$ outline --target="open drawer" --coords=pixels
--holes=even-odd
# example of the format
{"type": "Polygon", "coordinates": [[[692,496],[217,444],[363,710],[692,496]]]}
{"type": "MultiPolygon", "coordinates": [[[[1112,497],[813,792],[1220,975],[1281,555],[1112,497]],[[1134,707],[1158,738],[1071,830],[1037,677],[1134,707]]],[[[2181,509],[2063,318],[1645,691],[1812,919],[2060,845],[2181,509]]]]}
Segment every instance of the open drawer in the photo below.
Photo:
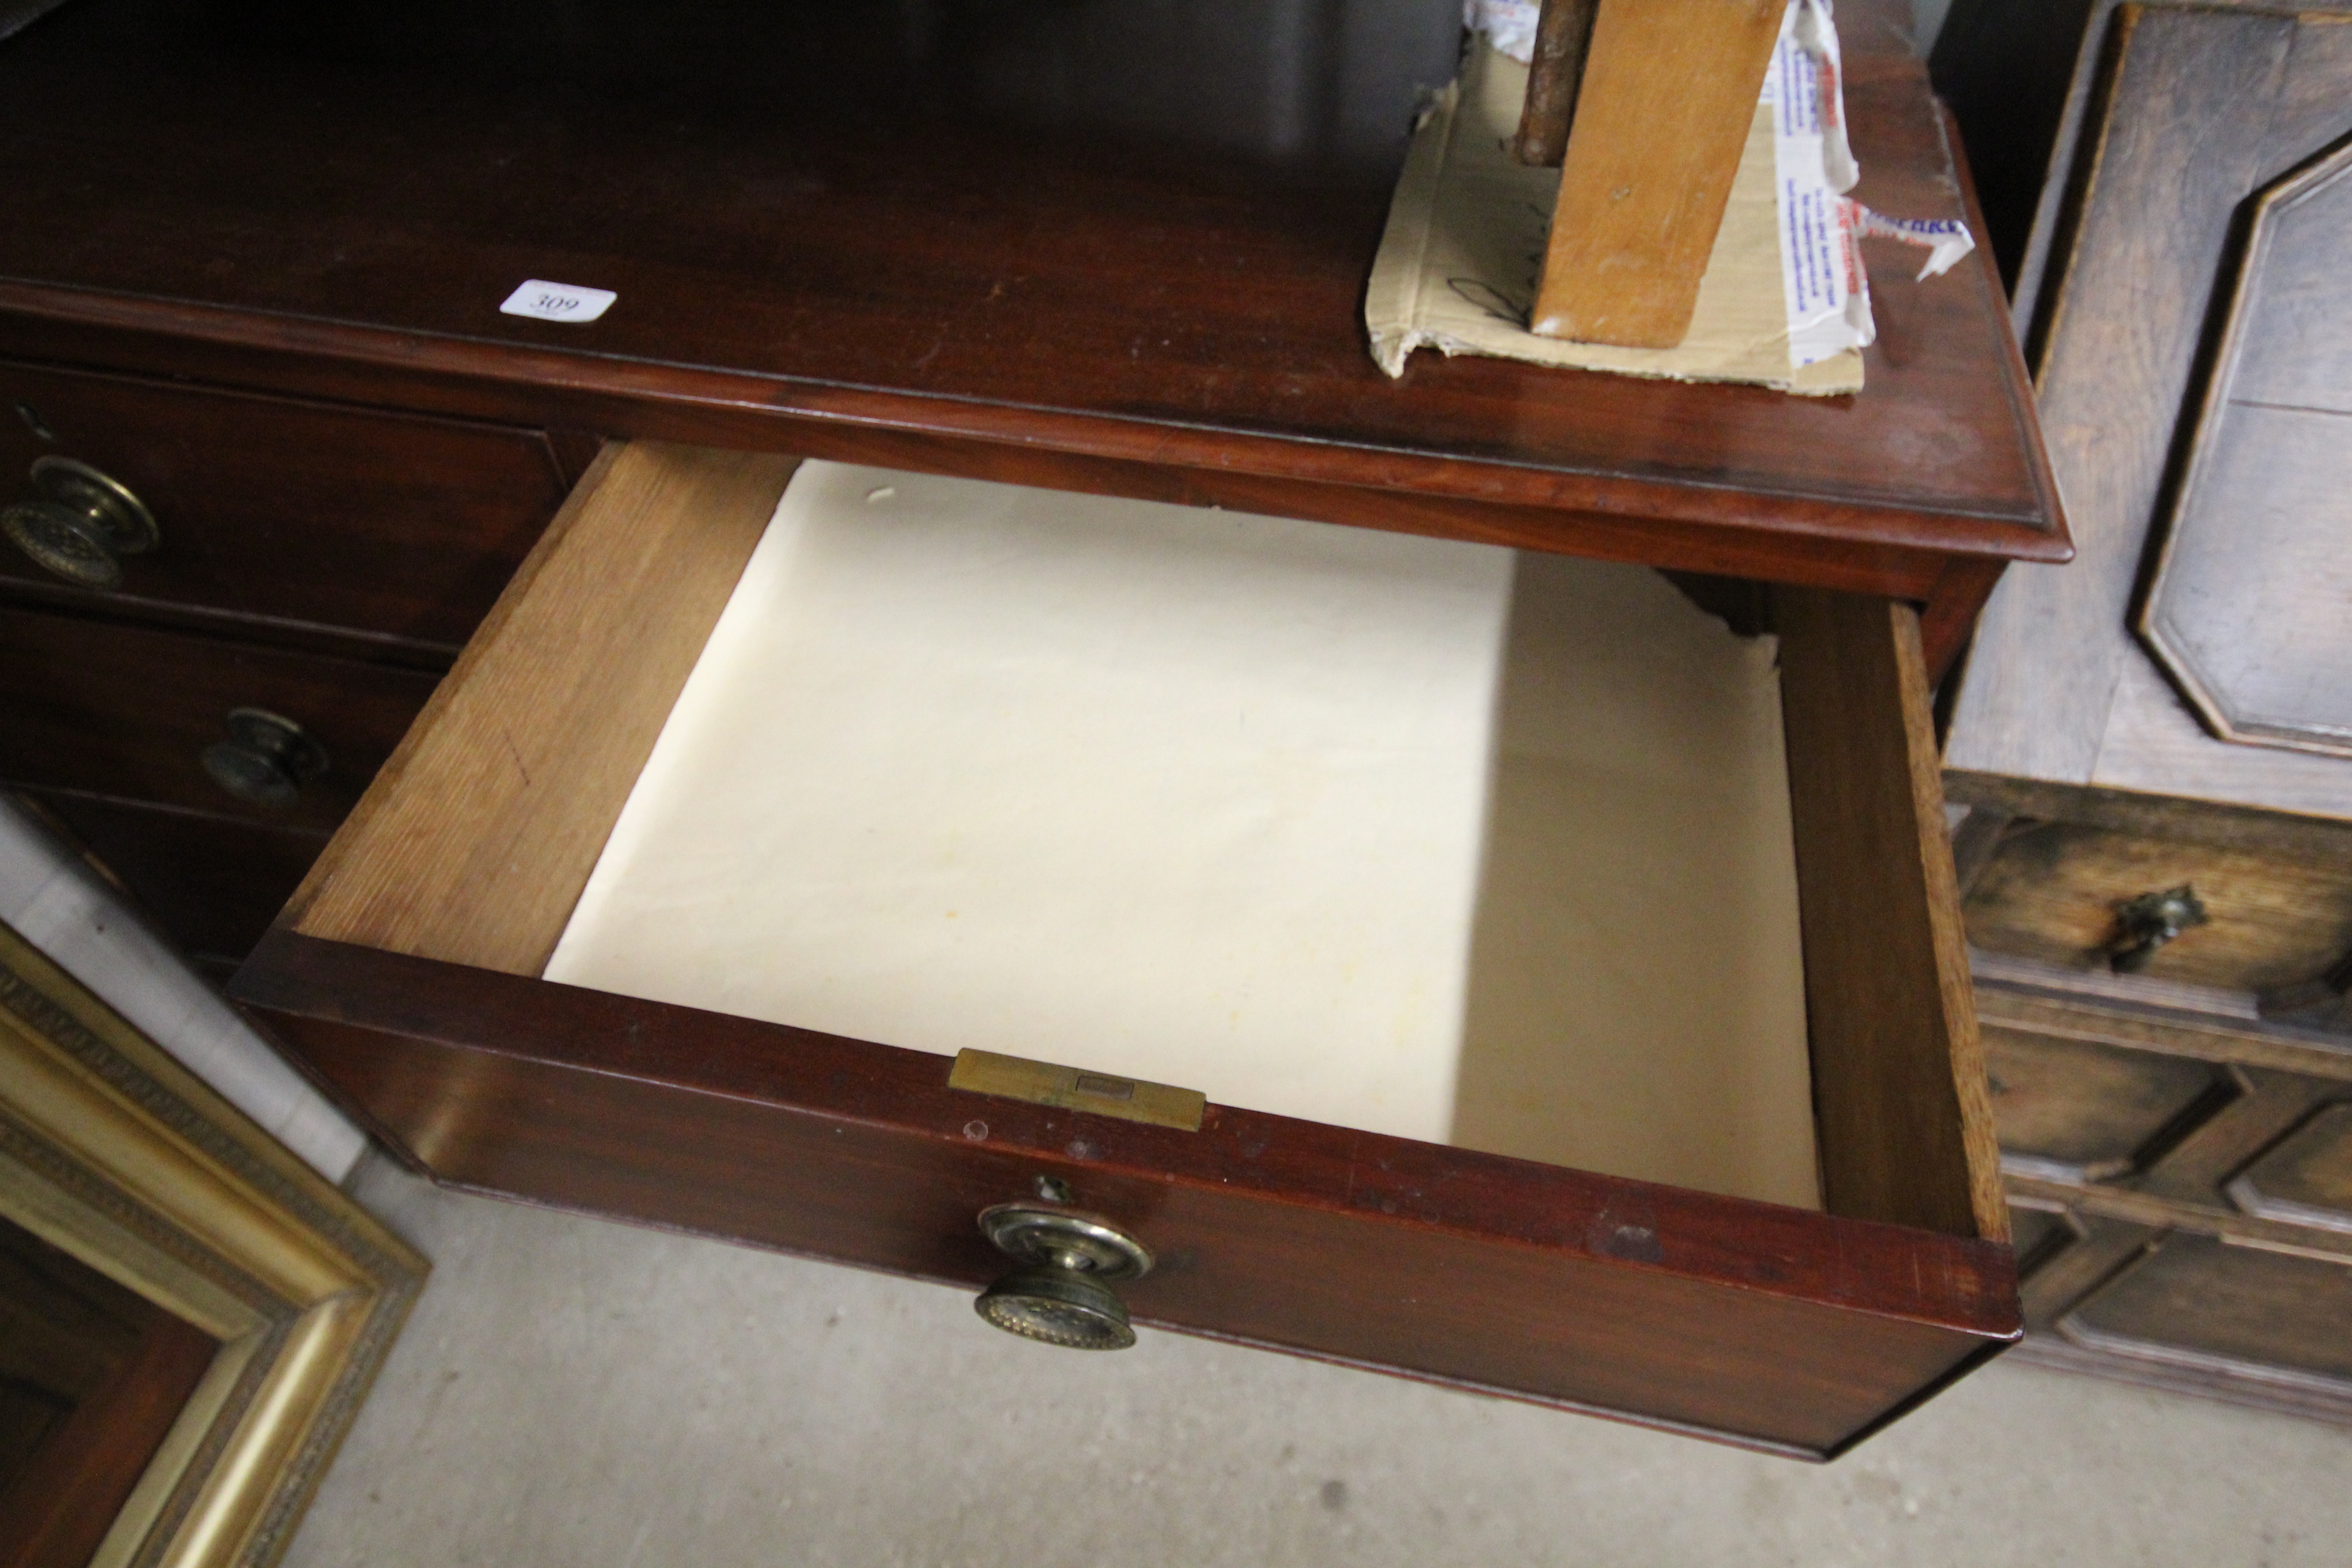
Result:
{"type": "MultiPolygon", "coordinates": [[[[1617,1028],[1619,1059],[1580,1066],[1546,1042],[1583,1029],[1576,985],[1501,983],[1491,995],[1549,995],[1501,1055],[1448,1057],[1449,1025],[1378,1095],[1361,1081],[1384,1058],[1357,1025],[1313,1039],[1312,1007],[1274,1016],[1313,1069],[1250,1075],[1284,1049],[1192,1050],[1203,1026],[1045,1031],[900,1005],[961,953],[1023,952],[933,942],[892,971],[827,959],[834,989],[739,990],[740,961],[650,981],[626,965],[653,948],[740,950],[747,921],[783,976],[856,921],[818,910],[745,911],[763,877],[739,878],[709,934],[679,941],[658,888],[599,935],[578,923],[630,904],[622,848],[666,871],[687,858],[646,834],[656,778],[693,780],[665,728],[724,709],[698,695],[755,578],[793,459],[639,442],[601,457],[232,989],[394,1143],[441,1181],[975,1287],[1006,1271],[976,1216],[1024,1199],[1095,1214],[1147,1246],[1157,1267],[1122,1289],[1136,1320],[1811,1455],[1833,1455],[2015,1339],[2020,1322],[1912,611],[1879,599],[1777,585],[1763,591],[1779,667],[1633,568],[1550,604],[1609,672],[1634,633],[1622,603],[1654,589],[1730,653],[1778,710],[1762,847],[1704,927],[1710,867],[1676,868],[1685,913],[1651,928],[1652,879],[1521,899],[1517,909],[1599,901],[1622,946],[1580,973],[1633,973],[1672,1026],[1617,1028]],[[1715,1005],[1720,971],[1769,973],[1785,962],[1793,1079],[1743,1040],[1772,1004],[1715,1005]],[[973,1077],[948,1053],[974,1044],[1096,1073],[973,1077]],[[1776,856],[1789,906],[1784,959],[1766,950],[1776,856]],[[1154,1079],[1206,1090],[1196,1118],[1151,1089],[1154,1079]]],[[[1472,699],[1447,744],[1479,768],[1511,752],[1520,673],[1557,656],[1501,550],[1118,501],[1145,528],[1269,529],[1311,558],[1335,537],[1393,540],[1406,561],[1469,562],[1450,607],[1475,625],[1449,658],[1472,699]],[[1477,647],[1489,647],[1501,697],[1478,700],[1477,647]]],[[[1425,952],[1444,960],[1424,1012],[1481,1017],[1481,952],[1546,969],[1546,947],[1475,900],[1555,861],[1507,840],[1499,785],[1430,857],[1464,934],[1444,938],[1445,898],[1414,890],[1391,953],[1324,967],[1389,986],[1425,952]]],[[[1181,919],[1241,952],[1249,992],[1318,971],[1315,942],[1276,955],[1231,890],[1181,919]]],[[[824,688],[844,725],[902,749],[952,731],[953,695],[918,723],[861,696],[867,674],[835,648],[824,688]]],[[[1024,773],[1017,744],[985,787],[1060,836],[1086,831],[1059,760],[1024,773]]],[[[1422,800],[1395,792],[1386,754],[1362,773],[1391,815],[1360,828],[1374,902],[1422,800]]],[[[834,469],[874,503],[1003,487],[834,469]]],[[[1150,1023],[1184,1016],[1192,958],[1142,941],[1165,996],[1139,1005],[1150,1023]]],[[[1378,596],[1314,626],[1334,668],[1362,669],[1350,630],[1391,614],[1378,596]]],[[[1095,934],[1065,919],[1066,989],[1104,991],[1095,934]]],[[[1700,819],[1654,837],[1664,858],[1717,856],[1720,837],[1700,819]]],[[[1286,870],[1277,922],[1316,921],[1318,886],[1286,870]]],[[[883,764],[824,806],[854,815],[898,786],[883,764]]],[[[731,805],[667,812],[725,822],[771,769],[733,769],[731,805]]],[[[1198,897],[1200,889],[1118,886],[1098,908],[1198,897]]],[[[1138,777],[1179,773],[1202,749],[1181,736],[1138,777]]],[[[895,537],[877,510],[872,529],[835,517],[838,540],[895,537]]],[[[1574,812],[1513,809],[1538,838],[1574,812]]],[[[1577,711],[1548,687],[1551,724],[1577,729],[1577,711]]],[[[954,616],[921,612],[906,624],[936,639],[954,616]]],[[[1200,604],[1225,605],[1236,590],[1209,576],[1200,604]]],[[[1522,586],[1578,570],[1521,564],[1522,586]]],[[[876,663],[904,649],[866,626],[876,663]]],[[[877,883],[913,879],[904,855],[877,883]]],[[[1249,844],[1280,838],[1253,817],[1249,844]]]]}

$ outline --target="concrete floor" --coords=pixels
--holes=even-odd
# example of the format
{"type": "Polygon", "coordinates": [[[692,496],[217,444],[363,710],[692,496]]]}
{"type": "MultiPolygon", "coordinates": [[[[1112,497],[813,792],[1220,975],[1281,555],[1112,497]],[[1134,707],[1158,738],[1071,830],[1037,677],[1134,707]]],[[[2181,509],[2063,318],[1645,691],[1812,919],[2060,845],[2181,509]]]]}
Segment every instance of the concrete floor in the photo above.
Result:
{"type": "Polygon", "coordinates": [[[436,1274],[291,1549],[287,1568],[463,1568],[953,1564],[2331,1564],[2352,1558],[2352,1430],[1997,1363],[1834,1466],[1818,1467],[1149,1330],[1135,1351],[1099,1357],[1040,1347],[987,1331],[960,1291],[436,1191],[379,1163],[360,1176],[361,1196],[436,1258],[436,1274]]]}

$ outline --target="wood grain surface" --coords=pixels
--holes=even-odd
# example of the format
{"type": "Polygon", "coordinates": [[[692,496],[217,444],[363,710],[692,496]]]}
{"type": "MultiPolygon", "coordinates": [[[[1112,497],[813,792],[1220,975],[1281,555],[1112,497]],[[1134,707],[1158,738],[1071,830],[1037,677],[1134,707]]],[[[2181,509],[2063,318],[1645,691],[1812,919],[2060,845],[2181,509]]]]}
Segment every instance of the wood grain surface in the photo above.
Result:
{"type": "Polygon", "coordinates": [[[1668,1188],[1214,1106],[1196,1133],[949,1089],[950,1059],[303,937],[280,929],[238,975],[232,991],[384,1134],[445,1181],[974,1287],[1002,1270],[972,1221],[980,1207],[1030,1193],[1040,1174],[1066,1181],[1077,1203],[1134,1228],[1161,1264],[1128,1293],[1138,1320],[1799,1452],[1832,1454],[2001,1345],[2013,1330],[2013,1261],[2007,1245],[1668,1188]]]}
{"type": "Polygon", "coordinates": [[[2011,573],[1986,611],[1953,721],[1949,760],[1955,767],[2090,783],[2127,644],[2124,632],[2139,558],[2201,338],[2204,301],[2227,252],[2233,214],[2271,156],[2268,104],[2278,93],[2297,27],[2293,18],[2239,12],[2126,7],[2117,15],[2121,51],[2083,203],[2083,216],[2056,298],[2054,324],[2037,374],[2045,437],[2064,485],[2081,558],[2063,573],[2011,573]]]}
{"type": "Polygon", "coordinates": [[[2352,1043],[2342,1037],[2268,1026],[2252,1019],[2202,1016],[2124,998],[2085,996],[2057,990],[2038,991],[2003,983],[1977,986],[1978,1007],[1984,1026],[2033,1032],[2053,1037],[2103,1042],[2132,1049],[2158,1050],[2207,1061],[2231,1063],[2339,1082],[2352,1079],[2352,1043]]]}
{"type": "MultiPolygon", "coordinates": [[[[2337,148],[2254,197],[2223,334],[2198,409],[2177,500],[2158,521],[2158,547],[2137,623],[2150,651],[2216,736],[2239,742],[2284,746],[2352,760],[2352,693],[2342,678],[2352,663],[2352,556],[2343,546],[2352,524],[2352,286],[2343,279],[2342,258],[2352,250],[2352,148],[2337,148]]],[[[2352,769],[2344,791],[2352,810],[2352,769]]]]}
{"type": "Polygon", "coordinates": [[[2087,1184],[2132,1174],[2161,1156],[2179,1135],[2242,1092],[2229,1070],[2201,1060],[1989,1026],[1984,1034],[1993,1106],[2004,1159],[2013,1170],[2021,1160],[2038,1174],[2087,1184]]]}
{"type": "Polygon", "coordinates": [[[1645,348],[1675,348],[1685,337],[1755,114],[1763,79],[1787,7],[1774,0],[1598,0],[1530,329],[1539,335],[1645,348]]]}
{"type": "Polygon", "coordinates": [[[2153,979],[2261,993],[2316,980],[2352,951],[2352,856],[2305,859],[2060,820],[2012,826],[1971,890],[1964,906],[1969,939],[1979,948],[2073,969],[2106,967],[2110,950],[2121,936],[2116,907],[2144,894],[2190,885],[2208,913],[2208,922],[2189,929],[2158,951],[2144,973],[2153,979]]]}
{"type": "Polygon", "coordinates": [[[2004,1183],[2015,1209],[2029,1357],[2038,1363],[2336,1421],[2352,1417],[2352,1387],[2335,1352],[2352,1284],[2352,1040],[2251,1017],[2221,1017],[2176,1002],[2091,996],[2071,988],[1979,973],[1978,989],[2001,1124],[2004,1183]]]}
{"type": "MultiPolygon", "coordinates": [[[[641,444],[615,447],[586,480],[286,913],[287,928],[309,936],[533,976],[542,970],[674,700],[781,490],[789,462],[641,444]],[[666,642],[648,646],[646,626],[661,627],[666,642]]],[[[1969,1005],[1916,616],[1885,601],[1814,590],[1780,589],[1769,606],[1780,637],[1821,1151],[1831,1211],[1965,1235],[2000,1235],[1990,1129],[1969,1005]]]]}
{"type": "Polygon", "coordinates": [[[593,466],[287,911],[305,933],[534,976],[543,968],[672,706],[798,462],[793,458],[641,443],[614,444],[593,466]]]}
{"type": "MultiPolygon", "coordinates": [[[[2336,1091],[2336,1084],[2256,1068],[2232,1068],[2224,1076],[2237,1093],[2212,1095],[2159,1137],[2146,1163],[2116,1180],[2087,1180],[2021,1156],[2007,1165],[2007,1180],[2013,1189],[2069,1195],[2078,1211],[2124,1217],[2158,1226],[2178,1225],[2259,1245],[2296,1247],[2352,1258],[2352,1242],[2340,1233],[2250,1213],[2227,1188],[2255,1157],[2306,1122],[2336,1091]]],[[[2176,1037],[2195,1026],[2185,1022],[2173,1026],[2176,1037]]]]}
{"type": "Polygon", "coordinates": [[[2231,1195],[2243,1209],[2261,1217],[2317,1226],[2352,1237],[2352,1103],[2338,1102],[2326,1106],[2230,1184],[2231,1195]]]}
{"type": "MultiPolygon", "coordinates": [[[[1969,161],[1989,188],[1998,179],[2001,192],[1987,210],[2000,215],[1992,232],[2002,249],[2002,273],[2012,280],[2015,319],[2036,360],[2046,342],[2054,279],[2071,248],[2107,84],[2120,43],[2117,16],[2127,0],[1958,0],[1948,14],[1934,49],[1934,80],[1962,120],[1969,161]]],[[[2273,121],[2283,142],[2317,151],[2328,139],[2324,129],[2341,97],[2330,79],[2352,37],[2312,30],[2301,37],[2273,121]]],[[[2323,23],[2352,15],[2352,0],[2303,0],[2292,9],[2303,19],[2323,23]]],[[[2199,9],[2266,9],[2259,0],[2199,0],[2199,9]]]]}
{"type": "MultiPolygon", "coordinates": [[[[1341,521],[1379,493],[1541,511],[1556,549],[1585,551],[1588,527],[1700,531],[1763,558],[1788,534],[1857,548],[2058,560],[2067,550],[1990,265],[1920,284],[1895,267],[1878,281],[1881,338],[1862,395],[1824,400],[1429,355],[1392,384],[1370,362],[1360,299],[1388,204],[1388,175],[1279,168],[1184,148],[1114,143],[880,100],[851,121],[765,97],[752,110],[716,93],[661,105],[563,79],[563,51],[493,86],[414,55],[369,53],[356,16],[342,44],[267,44],[160,0],[84,0],[14,41],[0,71],[0,214],[18,237],[0,285],[0,349],[500,421],[971,471],[991,465],[1082,481],[1087,461],[1262,481],[1261,510],[1341,521]],[[588,327],[501,316],[497,305],[525,277],[613,288],[622,302],[588,327]]],[[[1904,214],[1962,216],[1943,130],[1892,0],[1866,0],[1849,20],[1849,108],[1870,204],[1904,214]]],[[[790,57],[803,8],[776,12],[762,57],[790,57]]],[[[1801,577],[1819,558],[1750,574],[1801,577]]]]}
{"type": "Polygon", "coordinates": [[[1830,1212],[1968,1236],[2007,1237],[1993,1127],[1972,1001],[1916,618],[1907,607],[1813,590],[1777,589],[1772,621],[1780,636],[1823,1200],[1830,1212]]]}
{"type": "MultiPolygon", "coordinates": [[[[236,983],[237,994],[377,1130],[445,1181],[974,1286],[996,1269],[971,1215],[1051,1174],[1146,1237],[1163,1263],[1133,1294],[1141,1320],[1812,1454],[1835,1453],[2008,1343],[2017,1330],[2014,1261],[1982,1196],[1990,1122],[1963,1093],[1973,1062],[1932,771],[1918,626],[1906,608],[1820,591],[1790,601],[1792,784],[1814,796],[1806,932],[1833,1213],[1747,1203],[1213,1107],[1193,1134],[951,1090],[944,1058],[540,983],[535,975],[792,462],[782,451],[1265,511],[1923,600],[1940,656],[2005,559],[2063,560],[2069,549],[1990,259],[1926,285],[1890,268],[1865,391],[1825,401],[1428,356],[1391,384],[1364,351],[1360,294],[1386,209],[1389,173],[1092,135],[886,87],[901,63],[832,7],[740,7],[746,47],[685,79],[668,14],[599,12],[572,35],[506,54],[500,8],[79,0],[0,53],[0,350],[16,358],[485,425],[628,437],[574,492],[376,786],[236,983]],[[527,277],[614,289],[614,310],[589,327],[501,315],[497,303],[527,277]],[[775,92],[769,68],[813,79],[813,97],[775,92]]],[[[1895,0],[1848,8],[1849,111],[1873,205],[1927,216],[1972,211],[1895,0]]],[[[989,39],[949,37],[924,80],[950,80],[989,39]]]]}
{"type": "Polygon", "coordinates": [[[2343,993],[2352,960],[2352,822],[2130,791],[2084,787],[1973,773],[1947,772],[1946,795],[1969,813],[1955,834],[1956,858],[1964,852],[1973,873],[1962,888],[1980,1000],[1988,979],[2197,1014],[2277,1023],[2270,1047],[2301,1062],[2298,1071],[2327,1072],[2294,1038],[2347,1040],[2343,993]],[[2116,908],[2132,899],[2185,885],[2192,889],[2209,917],[2157,952],[2144,973],[2110,973],[2109,950],[2122,934],[2116,908]]]}
{"type": "Polygon", "coordinates": [[[2178,1234],[2162,1238],[2146,1256],[2068,1313],[2059,1323],[2062,1335],[2087,1348],[2194,1365],[2267,1368],[2273,1378],[2302,1378],[2333,1386],[2339,1396],[2352,1386],[2352,1261],[2325,1260],[2229,1245],[2218,1238],[2178,1234]]]}
{"type": "Polygon", "coordinates": [[[1145,1236],[1165,1263],[1133,1296],[1144,1320],[1813,1453],[1832,1452],[2005,1342],[2004,1211],[1979,1200],[1992,1179],[1990,1131],[1958,949],[1931,745],[1916,616],[1883,600],[1791,589],[1772,596],[1782,647],[1827,1214],[1779,1208],[1213,1106],[1194,1133],[951,1089],[948,1058],[535,981],[635,773],[784,478],[776,464],[639,446],[614,448],[550,531],[404,750],[233,988],[383,1133],[441,1180],[969,1284],[994,1269],[970,1215],[1050,1174],[1145,1236]],[[555,640],[607,637],[622,619],[671,626],[678,667],[628,689],[548,674],[573,658],[555,640]],[[683,474],[734,500],[682,505],[656,481],[683,474]],[[611,560],[615,550],[658,558],[669,575],[611,560]],[[788,1191],[751,1173],[790,1170],[788,1191]]]}
{"type": "Polygon", "coordinates": [[[2291,814],[2223,803],[2174,799],[2136,790],[2069,786],[2036,780],[1948,769],[1944,774],[1944,792],[1953,803],[1994,810],[2010,817],[2072,822],[2123,834],[2162,838],[2263,856],[2276,861],[2352,867],[2352,823],[2316,816],[2291,814]]]}
{"type": "MultiPolygon", "coordinates": [[[[2152,524],[2175,477],[2177,438],[2204,394],[2210,310],[2230,284],[2242,205],[2260,189],[2305,165],[2352,132],[2352,12],[2332,2],[2288,17],[2239,5],[2098,7],[2053,159],[2063,187],[2046,195],[2020,288],[2053,455],[2065,485],[2083,558],[2063,573],[2011,573],[1990,603],[1955,710],[1948,759],[1962,769],[2347,816],[2352,796],[2333,763],[2214,742],[2128,634],[2152,524]]],[[[2264,486],[2293,483],[2284,470],[2264,476],[2264,486]]]]}
{"type": "Polygon", "coordinates": [[[2211,735],[2151,662],[2136,649],[2124,662],[2093,777],[2098,786],[2195,799],[2200,804],[2236,804],[2352,822],[2352,766],[2334,756],[2230,743],[2211,735]]]}

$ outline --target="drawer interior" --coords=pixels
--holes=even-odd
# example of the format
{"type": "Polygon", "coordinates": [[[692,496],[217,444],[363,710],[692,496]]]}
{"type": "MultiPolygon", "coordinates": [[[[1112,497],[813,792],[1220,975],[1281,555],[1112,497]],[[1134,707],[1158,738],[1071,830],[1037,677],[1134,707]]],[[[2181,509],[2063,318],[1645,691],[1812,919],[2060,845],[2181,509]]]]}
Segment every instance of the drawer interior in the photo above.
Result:
{"type": "Polygon", "coordinates": [[[284,918],[297,933],[946,1052],[969,1045],[1201,1088],[1215,1101],[1969,1236],[2002,1234],[1916,637],[1906,608],[1821,591],[1773,590],[1774,645],[1738,638],[1646,570],[1128,502],[1056,498],[1061,531],[1004,505],[1008,488],[813,464],[771,533],[791,459],[635,443],[601,458],[284,918]],[[1045,622],[1136,678],[1131,711],[1100,683],[1055,686],[1008,649],[1045,622]],[[1218,751],[1235,677],[1310,688],[1295,710],[1240,715],[1303,742],[1218,751]],[[1350,590],[1236,608],[1244,585],[1319,564],[1350,590]],[[1101,560],[1006,574],[1006,556],[1073,531],[1101,560]],[[908,556],[925,528],[961,508],[961,557],[908,556]],[[1189,636],[1217,684],[1170,673],[1189,636]],[[959,881],[926,863],[957,852],[986,864],[959,881]],[[1113,592],[1141,567],[1159,575],[1157,598],[1113,592]],[[901,592],[912,559],[939,567],[923,593],[901,592]],[[1237,825],[1232,768],[1257,769],[1237,825]],[[896,909],[844,910],[880,882],[896,909]]]}
{"type": "Polygon", "coordinates": [[[1808,1206],[1816,1201],[1796,894],[1777,683],[1769,639],[1739,639],[1648,569],[1315,523],[809,461],[801,468],[696,665],[546,969],[547,979],[941,1053],[971,1047],[1197,1089],[1220,1104],[1808,1206]]]}

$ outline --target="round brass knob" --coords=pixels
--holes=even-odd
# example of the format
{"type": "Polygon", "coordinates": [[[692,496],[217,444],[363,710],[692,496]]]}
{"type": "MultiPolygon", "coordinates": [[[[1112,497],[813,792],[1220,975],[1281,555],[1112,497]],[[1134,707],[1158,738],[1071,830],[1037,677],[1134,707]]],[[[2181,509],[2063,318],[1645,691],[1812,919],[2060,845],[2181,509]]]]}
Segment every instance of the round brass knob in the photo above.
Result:
{"type": "Polygon", "coordinates": [[[1051,1204],[1026,1202],[998,1205],[981,1213],[978,1224],[993,1245],[1019,1265],[979,1297],[975,1308],[985,1321],[1009,1332],[1067,1348],[1113,1350],[1129,1347],[1136,1342],[1123,1302],[1110,1285],[1146,1275],[1153,1265],[1152,1255],[1139,1242],[1099,1216],[1051,1204]]]}
{"type": "Polygon", "coordinates": [[[121,557],[151,552],[160,545],[160,531],[150,511],[131,490],[103,472],[71,458],[50,456],[34,461],[29,479],[39,500],[12,505],[0,514],[0,530],[35,562],[59,577],[83,586],[110,588],[121,583],[121,557]]]}
{"type": "Polygon", "coordinates": [[[200,757],[206,773],[227,793],[247,803],[275,808],[289,805],[298,798],[302,784],[326,772],[329,761],[323,748],[298,722],[254,707],[232,710],[226,720],[229,739],[207,746],[200,757]]]}

